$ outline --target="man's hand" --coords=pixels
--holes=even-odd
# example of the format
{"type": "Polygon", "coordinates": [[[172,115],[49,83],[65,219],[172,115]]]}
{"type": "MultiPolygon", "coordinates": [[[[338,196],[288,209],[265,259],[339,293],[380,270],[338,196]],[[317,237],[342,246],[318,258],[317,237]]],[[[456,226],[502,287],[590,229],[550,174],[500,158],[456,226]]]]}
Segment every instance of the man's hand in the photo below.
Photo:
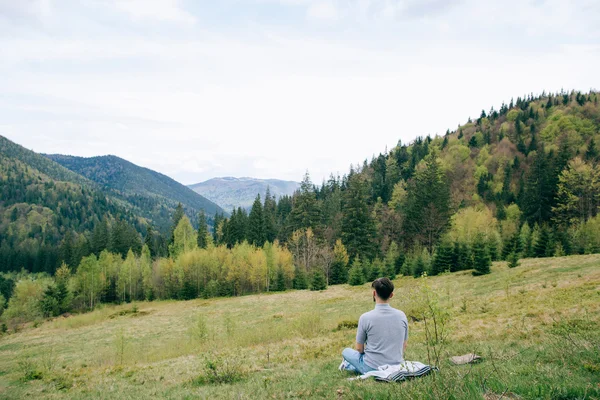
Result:
{"type": "Polygon", "coordinates": [[[356,347],[355,345],[357,351],[362,354],[364,353],[364,344],[362,344],[356,343],[356,347]]]}

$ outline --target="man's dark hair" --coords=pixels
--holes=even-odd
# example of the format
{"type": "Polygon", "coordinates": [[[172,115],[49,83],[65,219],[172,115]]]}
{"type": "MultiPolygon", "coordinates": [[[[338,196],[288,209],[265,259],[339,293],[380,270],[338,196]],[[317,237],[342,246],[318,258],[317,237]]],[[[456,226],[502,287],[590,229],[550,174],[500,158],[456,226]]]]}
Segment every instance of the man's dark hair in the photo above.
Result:
{"type": "Polygon", "coordinates": [[[379,278],[373,281],[372,286],[376,291],[378,297],[385,301],[388,300],[394,290],[394,286],[390,279],[383,277],[384,278],[379,278]]]}

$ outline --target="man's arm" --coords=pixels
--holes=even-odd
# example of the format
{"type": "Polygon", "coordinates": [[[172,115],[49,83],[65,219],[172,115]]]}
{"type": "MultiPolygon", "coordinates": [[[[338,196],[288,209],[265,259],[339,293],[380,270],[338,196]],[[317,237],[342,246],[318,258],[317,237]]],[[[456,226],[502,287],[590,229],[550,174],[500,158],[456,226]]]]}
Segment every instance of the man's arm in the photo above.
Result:
{"type": "Polygon", "coordinates": [[[362,354],[364,353],[364,345],[367,339],[367,335],[366,330],[364,324],[364,319],[362,315],[359,319],[356,338],[356,346],[355,346],[357,351],[362,354]]]}
{"type": "Polygon", "coordinates": [[[356,349],[359,353],[363,354],[364,352],[364,344],[365,343],[361,344],[357,342],[356,345],[356,349]]]}

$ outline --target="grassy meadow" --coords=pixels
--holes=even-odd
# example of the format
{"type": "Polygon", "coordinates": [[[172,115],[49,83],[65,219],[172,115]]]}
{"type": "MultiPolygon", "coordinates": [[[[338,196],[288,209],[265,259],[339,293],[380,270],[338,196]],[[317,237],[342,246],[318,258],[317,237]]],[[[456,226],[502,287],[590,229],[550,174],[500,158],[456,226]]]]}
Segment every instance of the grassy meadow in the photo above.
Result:
{"type": "Polygon", "coordinates": [[[145,302],[103,307],[87,314],[62,317],[0,336],[0,399],[32,398],[123,399],[154,398],[181,399],[286,399],[307,398],[356,399],[430,398],[483,399],[600,399],[600,254],[570,257],[522,260],[519,267],[510,270],[504,262],[494,263],[490,276],[474,277],[467,272],[417,279],[402,277],[395,280],[396,290],[392,305],[405,311],[410,318],[418,315],[425,287],[437,294],[436,307],[446,318],[446,339],[433,347],[426,345],[425,320],[411,321],[407,360],[435,362],[435,351],[440,352],[439,373],[406,383],[388,384],[371,381],[348,381],[349,374],[338,372],[342,348],[354,345],[355,328],[340,326],[343,321],[356,322],[360,314],[373,308],[368,285],[353,287],[345,285],[331,287],[321,292],[300,291],[208,300],[145,302]],[[477,365],[453,366],[447,358],[475,351],[485,359],[477,365]]]}

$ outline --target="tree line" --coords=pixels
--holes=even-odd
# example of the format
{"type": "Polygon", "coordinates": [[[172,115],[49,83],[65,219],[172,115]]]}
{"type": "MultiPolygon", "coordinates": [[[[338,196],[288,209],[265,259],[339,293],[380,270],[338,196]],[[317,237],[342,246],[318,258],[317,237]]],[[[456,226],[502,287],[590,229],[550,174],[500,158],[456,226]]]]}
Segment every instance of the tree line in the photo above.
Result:
{"type": "Polygon", "coordinates": [[[86,251],[80,251],[63,240],[61,247],[69,284],[73,308],[84,309],[104,301],[129,301],[154,298],[185,298],[235,295],[293,288],[318,287],[341,283],[360,284],[379,276],[435,274],[473,269],[475,274],[489,273],[492,260],[506,260],[515,267],[521,257],[546,257],[600,252],[600,174],[598,147],[600,136],[600,110],[597,93],[565,93],[530,95],[493,109],[441,136],[418,138],[409,145],[400,143],[389,151],[350,169],[343,177],[332,176],[320,185],[314,185],[306,174],[296,194],[275,199],[268,191],[264,199],[258,196],[249,212],[239,207],[228,217],[216,214],[213,225],[208,227],[204,213],[191,223],[180,205],[174,212],[171,231],[164,236],[148,227],[144,236],[116,221],[103,220],[93,228],[86,251]]]}

